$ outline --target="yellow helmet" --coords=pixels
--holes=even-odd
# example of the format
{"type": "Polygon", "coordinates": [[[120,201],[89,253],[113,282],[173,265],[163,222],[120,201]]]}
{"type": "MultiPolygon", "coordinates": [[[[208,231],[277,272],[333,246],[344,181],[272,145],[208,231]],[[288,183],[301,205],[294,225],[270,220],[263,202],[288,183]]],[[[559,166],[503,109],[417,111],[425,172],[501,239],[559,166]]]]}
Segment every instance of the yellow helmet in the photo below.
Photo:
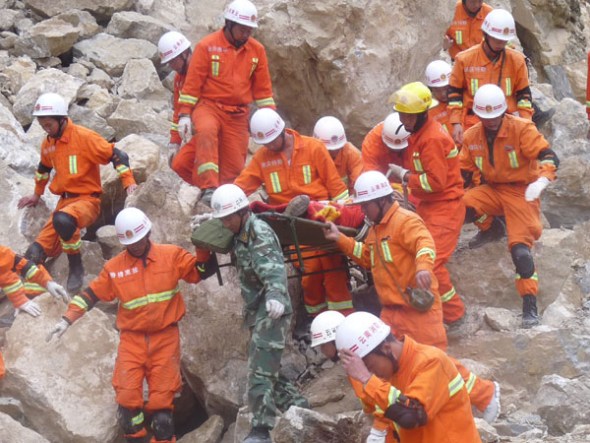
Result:
{"type": "Polygon", "coordinates": [[[392,95],[389,101],[394,104],[394,110],[401,113],[412,114],[416,114],[426,112],[433,104],[432,94],[429,88],[421,82],[412,82],[403,86],[392,95]]]}

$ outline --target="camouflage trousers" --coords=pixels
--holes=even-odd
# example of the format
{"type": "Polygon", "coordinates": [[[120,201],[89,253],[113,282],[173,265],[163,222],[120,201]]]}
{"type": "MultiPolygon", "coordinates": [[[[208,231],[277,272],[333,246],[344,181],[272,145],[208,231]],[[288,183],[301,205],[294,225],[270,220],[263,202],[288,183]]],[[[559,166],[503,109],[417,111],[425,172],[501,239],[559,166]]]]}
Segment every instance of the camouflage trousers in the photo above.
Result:
{"type": "Polygon", "coordinates": [[[293,405],[303,407],[309,407],[307,400],[301,395],[297,389],[284,375],[280,374],[280,361],[285,345],[286,335],[289,329],[291,315],[284,315],[283,317],[273,320],[265,316],[261,318],[259,317],[251,331],[251,339],[248,354],[248,365],[249,369],[248,382],[248,399],[249,409],[253,414],[252,427],[265,427],[271,429],[275,426],[275,419],[278,414],[293,405]]]}

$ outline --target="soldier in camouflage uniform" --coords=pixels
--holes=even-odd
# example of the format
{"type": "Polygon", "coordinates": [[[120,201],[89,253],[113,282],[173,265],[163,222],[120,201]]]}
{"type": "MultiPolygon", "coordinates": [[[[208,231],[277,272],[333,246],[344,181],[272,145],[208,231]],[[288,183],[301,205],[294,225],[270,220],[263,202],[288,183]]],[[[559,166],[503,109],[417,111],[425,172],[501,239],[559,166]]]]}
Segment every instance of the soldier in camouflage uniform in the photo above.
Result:
{"type": "Polygon", "coordinates": [[[286,378],[280,374],[280,363],[292,315],[292,308],[287,288],[287,277],[281,248],[277,237],[269,225],[250,212],[246,195],[240,188],[232,184],[221,185],[214,193],[211,202],[214,217],[221,219],[224,226],[234,233],[234,248],[242,295],[244,300],[245,322],[251,331],[251,339],[248,351],[249,360],[248,399],[249,408],[253,415],[251,431],[243,443],[271,443],[269,432],[274,426],[276,414],[292,405],[309,407],[308,402],[286,378]]]}

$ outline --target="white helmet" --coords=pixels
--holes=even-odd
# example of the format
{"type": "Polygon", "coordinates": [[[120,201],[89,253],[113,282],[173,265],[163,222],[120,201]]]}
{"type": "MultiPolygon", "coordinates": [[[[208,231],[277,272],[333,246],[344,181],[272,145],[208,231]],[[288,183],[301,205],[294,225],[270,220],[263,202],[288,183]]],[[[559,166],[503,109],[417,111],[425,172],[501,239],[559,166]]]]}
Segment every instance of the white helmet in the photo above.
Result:
{"type": "Polygon", "coordinates": [[[117,216],[115,222],[115,227],[118,239],[122,245],[129,245],[137,242],[144,238],[150,231],[152,227],[152,223],[143,211],[134,207],[130,207],[122,210],[117,216]]]}
{"type": "Polygon", "coordinates": [[[284,121],[277,112],[270,108],[260,108],[253,115],[250,122],[250,129],[251,135],[255,143],[262,145],[268,144],[277,138],[281,134],[285,127],[285,123],[284,121]]]}
{"type": "Polygon", "coordinates": [[[184,35],[176,31],[170,31],[161,36],[158,45],[158,49],[161,63],[166,64],[190,47],[190,42],[184,35]]]}
{"type": "Polygon", "coordinates": [[[319,314],[312,322],[310,327],[311,337],[311,346],[313,347],[336,340],[336,330],[340,324],[344,321],[345,317],[343,314],[337,311],[329,310],[331,311],[325,311],[319,314]]]}
{"type": "Polygon", "coordinates": [[[479,88],[474,96],[473,111],[478,117],[485,119],[492,119],[500,116],[507,111],[507,102],[504,93],[501,88],[493,84],[486,84],[479,88]]]}
{"type": "Polygon", "coordinates": [[[343,125],[336,117],[330,116],[326,116],[321,118],[316,122],[313,133],[313,136],[323,142],[328,150],[337,150],[343,147],[347,141],[345,131],[343,125]]]}
{"type": "Polygon", "coordinates": [[[213,210],[213,218],[221,218],[234,213],[243,208],[248,207],[249,203],[247,196],[241,188],[233,184],[224,184],[215,190],[211,198],[211,206],[213,210]]]}
{"type": "Polygon", "coordinates": [[[68,105],[62,96],[58,94],[54,93],[45,93],[40,96],[37,100],[33,112],[33,116],[68,116],[68,105]]]}
{"type": "Polygon", "coordinates": [[[446,62],[442,60],[435,60],[428,64],[425,72],[426,82],[427,86],[432,87],[440,87],[447,86],[451,75],[452,67],[446,62]]]}
{"type": "Polygon", "coordinates": [[[366,312],[354,312],[346,317],[337,329],[336,336],[336,346],[338,350],[343,349],[348,349],[360,357],[363,358],[377,347],[388,337],[391,332],[390,327],[385,324],[381,319],[370,313],[366,312]]]}
{"type": "Polygon", "coordinates": [[[355,196],[352,202],[356,204],[369,201],[392,194],[393,190],[386,176],[380,172],[376,171],[366,171],[359,176],[354,184],[355,196]]]}
{"type": "Polygon", "coordinates": [[[224,18],[233,22],[253,28],[257,28],[257,10],[253,3],[248,0],[233,0],[226,8],[224,14],[224,18]]]}
{"type": "Polygon", "coordinates": [[[516,37],[516,28],[514,19],[510,12],[503,9],[494,9],[489,12],[484,21],[481,28],[484,33],[494,38],[505,41],[509,41],[516,37]]]}
{"type": "Polygon", "coordinates": [[[401,121],[397,112],[395,112],[386,117],[383,125],[382,140],[391,150],[402,150],[408,147],[408,140],[411,134],[405,130],[405,128],[401,121]]]}

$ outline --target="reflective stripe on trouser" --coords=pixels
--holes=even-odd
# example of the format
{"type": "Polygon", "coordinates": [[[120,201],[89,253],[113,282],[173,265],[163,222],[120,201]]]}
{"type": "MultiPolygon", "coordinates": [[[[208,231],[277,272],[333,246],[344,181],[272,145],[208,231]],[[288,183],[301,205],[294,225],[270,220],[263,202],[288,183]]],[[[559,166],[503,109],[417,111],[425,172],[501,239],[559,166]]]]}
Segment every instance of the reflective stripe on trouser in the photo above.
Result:
{"type": "Polygon", "coordinates": [[[431,309],[425,312],[420,312],[409,306],[402,305],[392,306],[383,306],[381,313],[381,318],[385,323],[391,327],[391,331],[396,337],[401,339],[403,335],[408,335],[416,341],[423,344],[434,346],[446,352],[447,346],[447,338],[442,318],[442,308],[438,296],[431,309]]]}
{"type": "Polygon", "coordinates": [[[434,273],[438,281],[443,311],[443,321],[449,323],[460,319],[465,313],[464,303],[456,292],[447,269],[446,265],[454,252],[458,242],[464,220],[465,206],[461,197],[453,200],[435,201],[419,201],[416,211],[423,219],[434,240],[436,248],[436,257],[434,267],[434,273]]]}
{"type": "Polygon", "coordinates": [[[251,331],[251,338],[248,351],[248,403],[250,411],[253,415],[252,427],[258,426],[274,428],[276,416],[293,405],[308,407],[307,402],[287,378],[280,373],[280,363],[292,315],[285,315],[278,319],[272,320],[267,315],[264,302],[260,304],[255,324],[251,331]]]}
{"type": "Polygon", "coordinates": [[[458,360],[450,356],[449,356],[459,372],[465,383],[465,387],[469,395],[471,404],[477,408],[481,412],[483,412],[489,404],[493,396],[495,387],[492,381],[478,377],[470,371],[458,360]]]}
{"type": "Polygon", "coordinates": [[[43,247],[45,254],[49,257],[56,257],[62,252],[69,254],[76,254],[80,252],[81,240],[80,229],[87,227],[94,223],[100,214],[100,198],[94,197],[88,195],[85,195],[74,198],[60,198],[54,212],[60,211],[68,214],[76,220],[77,228],[72,237],[66,242],[62,241],[54,228],[52,219],[53,213],[45,224],[35,241],[43,247]]]}
{"type": "Polygon", "coordinates": [[[538,277],[536,272],[529,278],[523,279],[518,274],[515,278],[515,285],[518,293],[521,297],[525,295],[538,295],[538,277]]]}
{"type": "Polygon", "coordinates": [[[118,404],[129,409],[143,409],[153,411],[161,409],[173,409],[173,401],[175,393],[181,389],[180,361],[180,343],[178,326],[170,326],[160,331],[152,333],[143,333],[127,331],[121,331],[120,340],[112,381],[116,394],[116,400],[118,404]],[[144,377],[147,381],[149,394],[148,400],[144,409],[143,393],[143,383],[144,377]]]}
{"type": "Polygon", "coordinates": [[[310,275],[306,275],[302,277],[302,283],[304,303],[308,314],[315,316],[325,309],[342,311],[345,315],[352,311],[352,298],[348,284],[348,275],[345,270],[333,272],[321,272],[333,269],[343,269],[345,265],[343,257],[339,255],[333,255],[317,258],[306,258],[316,255],[323,254],[326,252],[320,251],[318,252],[306,253],[304,263],[305,272],[319,272],[321,273],[310,275]]]}
{"type": "Polygon", "coordinates": [[[248,124],[248,112],[234,113],[225,112],[212,102],[202,98],[193,110],[192,117],[195,130],[195,134],[189,143],[181,148],[173,162],[172,169],[187,182],[202,189],[218,187],[222,184],[233,183],[244,167],[246,158],[249,139],[248,124]]]}

